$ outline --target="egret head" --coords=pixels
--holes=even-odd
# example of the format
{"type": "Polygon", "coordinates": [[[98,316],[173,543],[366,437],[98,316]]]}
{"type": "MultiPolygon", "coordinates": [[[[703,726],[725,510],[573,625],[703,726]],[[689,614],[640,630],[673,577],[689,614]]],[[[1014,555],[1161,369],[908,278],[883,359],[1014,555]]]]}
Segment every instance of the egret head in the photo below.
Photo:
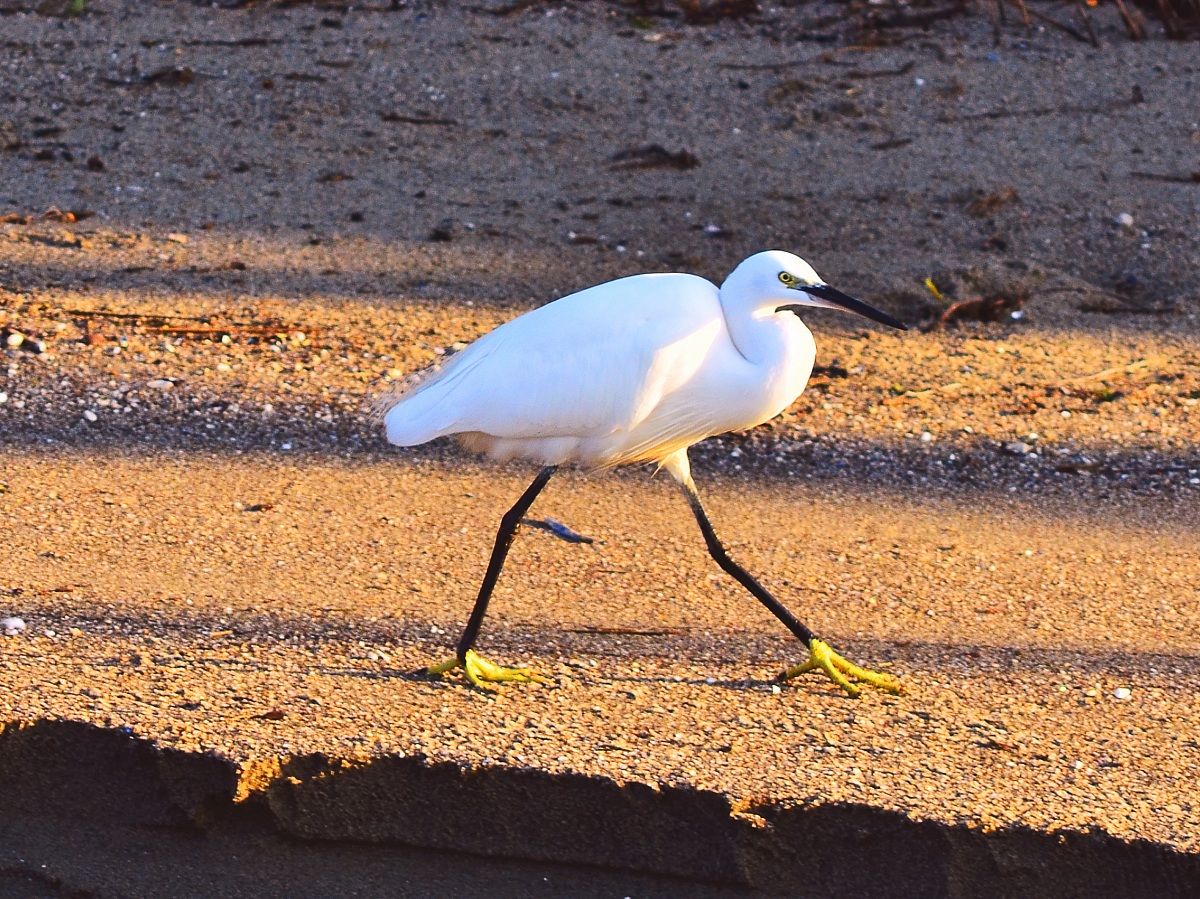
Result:
{"type": "Polygon", "coordinates": [[[754,297],[755,312],[775,313],[790,312],[799,315],[805,307],[833,308],[855,312],[883,324],[902,330],[908,330],[904,324],[886,313],[873,307],[826,284],[806,261],[795,255],[782,250],[769,250],[748,257],[731,273],[722,286],[722,292],[730,289],[745,297],[754,297]]]}

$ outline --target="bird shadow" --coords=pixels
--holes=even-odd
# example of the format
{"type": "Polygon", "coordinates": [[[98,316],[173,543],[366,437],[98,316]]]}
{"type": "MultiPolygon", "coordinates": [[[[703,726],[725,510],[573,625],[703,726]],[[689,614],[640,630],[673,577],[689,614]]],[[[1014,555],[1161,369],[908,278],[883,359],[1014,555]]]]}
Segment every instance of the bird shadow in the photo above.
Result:
{"type": "Polygon", "coordinates": [[[744,692],[761,692],[782,683],[777,677],[768,679],[751,677],[739,678],[691,677],[640,675],[642,676],[610,676],[603,679],[602,683],[617,685],[624,684],[635,684],[660,686],[672,684],[680,684],[698,687],[707,687],[744,692]]]}
{"type": "MultiPolygon", "coordinates": [[[[432,637],[429,620],[333,621],[313,615],[270,612],[238,619],[231,637],[215,638],[213,634],[231,629],[227,616],[217,612],[193,611],[166,618],[158,611],[106,606],[102,598],[90,596],[80,601],[57,594],[53,602],[30,610],[40,624],[65,632],[76,627],[91,636],[111,636],[139,640],[152,635],[188,649],[184,657],[159,649],[141,652],[163,669],[185,663],[232,670],[270,670],[270,665],[252,658],[215,658],[203,650],[219,648],[221,640],[270,639],[318,655],[353,644],[440,661],[448,652],[444,640],[432,637]]],[[[579,676],[615,684],[683,684],[744,692],[763,690],[780,683],[775,677],[724,677],[621,672],[633,660],[669,667],[681,660],[702,660],[717,670],[777,663],[780,671],[803,654],[803,647],[789,637],[760,630],[673,630],[638,635],[573,632],[552,626],[509,624],[486,634],[486,652],[504,658],[528,657],[533,646],[538,659],[587,659],[599,662],[600,670],[589,664],[579,676]]],[[[1069,672],[1087,676],[1125,676],[1143,679],[1200,680],[1200,646],[1165,650],[1019,644],[833,634],[830,641],[849,657],[868,661],[871,666],[902,677],[955,672],[993,676],[1019,671],[1069,672]]],[[[456,687],[461,681],[429,674],[424,667],[319,665],[313,667],[328,676],[456,687]]],[[[99,664],[140,664],[116,654],[99,664]]],[[[438,622],[441,631],[454,630],[453,624],[438,622]]]]}
{"type": "Polygon", "coordinates": [[[405,669],[393,667],[387,667],[375,670],[341,667],[316,666],[312,670],[316,673],[332,677],[343,677],[379,681],[390,681],[397,680],[414,683],[425,682],[437,682],[438,678],[430,674],[423,668],[405,669]]]}

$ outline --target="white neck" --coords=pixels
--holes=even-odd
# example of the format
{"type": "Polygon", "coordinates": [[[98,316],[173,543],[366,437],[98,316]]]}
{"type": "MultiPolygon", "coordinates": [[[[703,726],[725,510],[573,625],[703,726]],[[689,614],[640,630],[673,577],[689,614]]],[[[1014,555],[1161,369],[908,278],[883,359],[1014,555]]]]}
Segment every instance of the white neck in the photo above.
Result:
{"type": "Polygon", "coordinates": [[[731,310],[727,308],[725,314],[727,329],[736,348],[742,356],[755,365],[771,365],[787,353],[794,324],[803,325],[796,316],[770,313],[762,314],[747,314],[739,310],[731,310]]]}
{"type": "Polygon", "coordinates": [[[728,331],[735,346],[743,357],[757,365],[770,365],[782,357],[788,355],[801,331],[807,333],[807,329],[793,313],[775,311],[788,300],[764,296],[745,281],[743,271],[739,266],[720,287],[720,299],[728,331]]]}

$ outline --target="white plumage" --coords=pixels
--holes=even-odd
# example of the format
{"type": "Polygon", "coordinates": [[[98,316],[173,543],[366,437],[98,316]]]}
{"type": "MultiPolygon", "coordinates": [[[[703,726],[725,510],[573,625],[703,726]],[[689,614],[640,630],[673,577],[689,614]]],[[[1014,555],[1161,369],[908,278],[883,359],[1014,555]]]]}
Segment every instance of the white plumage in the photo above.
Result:
{"type": "Polygon", "coordinates": [[[573,463],[599,468],[638,461],[662,461],[707,436],[759,424],[782,412],[804,390],[816,353],[811,333],[791,311],[776,312],[780,305],[828,305],[780,281],[780,273],[789,272],[800,285],[820,285],[820,280],[808,265],[789,252],[768,251],[746,259],[720,287],[689,274],[646,274],[615,280],[569,295],[505,323],[459,352],[440,370],[402,396],[384,415],[388,441],[406,447],[452,434],[469,447],[499,459],[523,458],[546,465],[573,463]]]}

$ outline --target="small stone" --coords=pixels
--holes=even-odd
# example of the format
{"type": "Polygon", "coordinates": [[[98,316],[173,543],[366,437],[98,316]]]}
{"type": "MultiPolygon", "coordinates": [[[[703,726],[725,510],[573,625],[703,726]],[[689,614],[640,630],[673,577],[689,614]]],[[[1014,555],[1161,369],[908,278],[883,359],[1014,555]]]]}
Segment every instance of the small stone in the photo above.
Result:
{"type": "Polygon", "coordinates": [[[0,120],[0,150],[13,150],[19,148],[22,142],[15,125],[11,120],[0,120]]]}
{"type": "Polygon", "coordinates": [[[154,389],[165,390],[173,389],[174,385],[174,382],[168,379],[155,379],[147,382],[147,387],[154,389]]]}
{"type": "Polygon", "coordinates": [[[1129,212],[1123,212],[1116,216],[1116,223],[1123,228],[1132,228],[1134,224],[1134,218],[1129,212]]]}
{"type": "Polygon", "coordinates": [[[457,220],[453,218],[445,218],[437,225],[431,229],[428,236],[428,240],[435,242],[449,242],[455,239],[460,233],[460,226],[457,220]]]}
{"type": "Polygon", "coordinates": [[[92,423],[96,422],[98,418],[97,413],[90,409],[84,411],[83,414],[84,419],[89,422],[92,423]]]}
{"type": "Polygon", "coordinates": [[[8,348],[17,349],[24,343],[25,337],[20,331],[9,331],[5,338],[5,343],[8,348]]]}
{"type": "Polygon", "coordinates": [[[167,234],[167,240],[178,244],[185,245],[189,242],[189,238],[186,234],[175,232],[167,234]]]}
{"type": "Polygon", "coordinates": [[[13,616],[0,619],[0,628],[5,636],[16,636],[23,632],[26,628],[26,624],[22,618],[13,616]]]}
{"type": "Polygon", "coordinates": [[[1126,687],[1119,687],[1114,689],[1112,694],[1115,699],[1119,701],[1125,701],[1131,699],[1131,690],[1126,687]]]}
{"type": "Polygon", "coordinates": [[[1024,455],[1028,454],[1032,451],[1033,447],[1029,444],[1023,441],[1013,441],[1005,444],[1004,448],[1007,453],[1014,455],[1024,455]]]}

